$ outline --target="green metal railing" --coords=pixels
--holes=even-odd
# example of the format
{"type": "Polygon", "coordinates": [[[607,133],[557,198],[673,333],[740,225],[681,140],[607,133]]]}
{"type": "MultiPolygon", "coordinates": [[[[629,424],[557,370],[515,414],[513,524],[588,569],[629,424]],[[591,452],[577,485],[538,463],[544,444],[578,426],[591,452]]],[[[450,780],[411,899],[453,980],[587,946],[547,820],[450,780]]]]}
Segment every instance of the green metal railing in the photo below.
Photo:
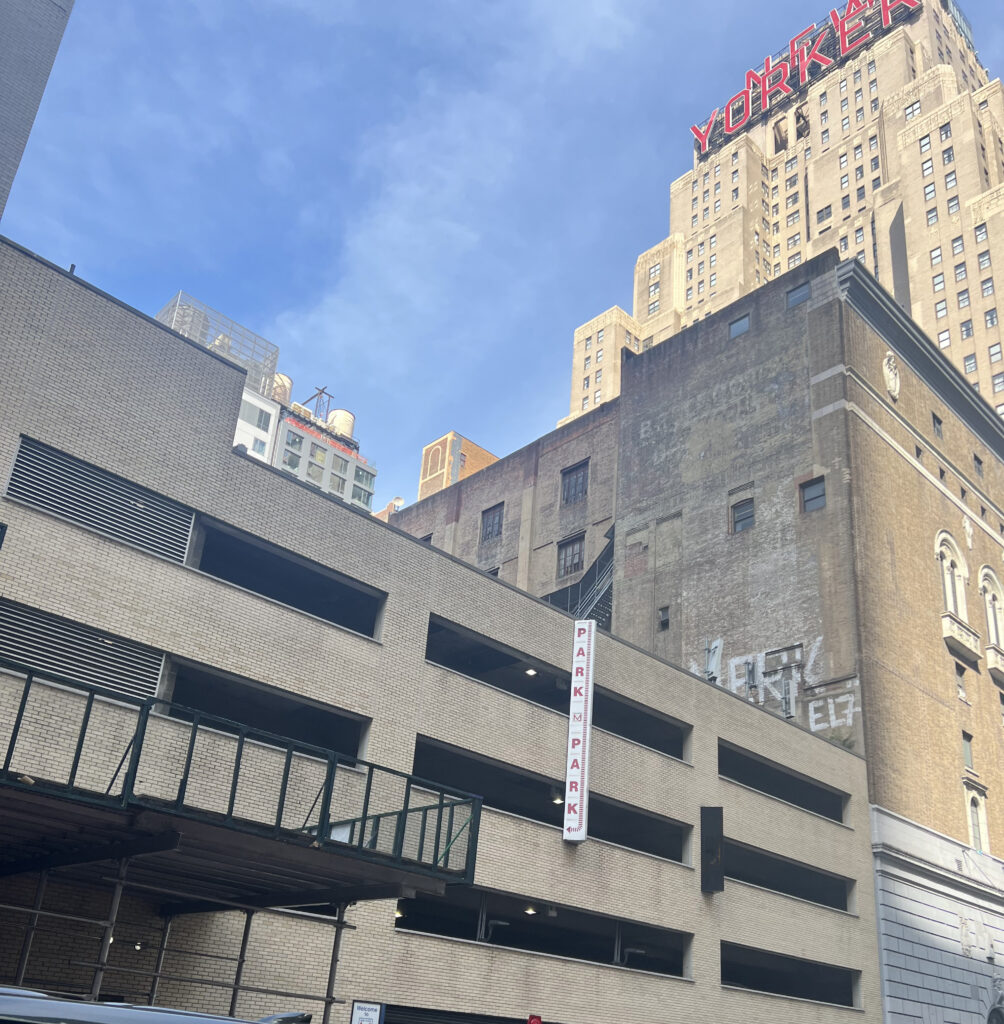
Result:
{"type": "Polygon", "coordinates": [[[271,837],[310,836],[315,844],[349,856],[388,861],[454,881],[473,882],[482,798],[339,753],[156,698],[143,700],[0,660],[0,749],[3,753],[0,785],[65,796],[88,803],[125,808],[141,806],[271,837]],[[17,703],[8,735],[2,724],[17,703]]]}

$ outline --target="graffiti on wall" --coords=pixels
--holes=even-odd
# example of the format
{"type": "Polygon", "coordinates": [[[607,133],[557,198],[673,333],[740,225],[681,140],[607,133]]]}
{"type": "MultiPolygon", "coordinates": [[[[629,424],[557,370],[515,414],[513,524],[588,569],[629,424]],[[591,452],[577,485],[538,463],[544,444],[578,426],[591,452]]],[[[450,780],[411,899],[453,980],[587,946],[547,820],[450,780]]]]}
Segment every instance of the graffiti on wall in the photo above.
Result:
{"type": "Polygon", "coordinates": [[[692,662],[692,670],[749,701],[786,718],[796,720],[811,731],[851,747],[855,745],[857,727],[861,712],[860,683],[856,676],[829,682],[823,678],[821,653],[824,637],[818,636],[807,647],[801,643],[782,648],[752,652],[729,657],[722,665],[722,640],[708,643],[704,669],[692,662]]]}

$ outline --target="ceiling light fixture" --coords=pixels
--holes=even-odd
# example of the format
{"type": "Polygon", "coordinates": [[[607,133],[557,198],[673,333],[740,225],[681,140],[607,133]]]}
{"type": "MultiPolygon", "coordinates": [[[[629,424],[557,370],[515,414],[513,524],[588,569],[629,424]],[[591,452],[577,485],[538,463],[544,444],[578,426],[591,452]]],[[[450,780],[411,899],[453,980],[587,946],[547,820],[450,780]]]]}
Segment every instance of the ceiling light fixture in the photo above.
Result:
{"type": "Polygon", "coordinates": [[[535,915],[537,913],[536,909],[532,906],[527,906],[524,911],[525,914],[531,916],[535,915]]]}
{"type": "Polygon", "coordinates": [[[537,671],[533,668],[529,668],[525,670],[525,674],[532,677],[537,675],[537,671]]]}

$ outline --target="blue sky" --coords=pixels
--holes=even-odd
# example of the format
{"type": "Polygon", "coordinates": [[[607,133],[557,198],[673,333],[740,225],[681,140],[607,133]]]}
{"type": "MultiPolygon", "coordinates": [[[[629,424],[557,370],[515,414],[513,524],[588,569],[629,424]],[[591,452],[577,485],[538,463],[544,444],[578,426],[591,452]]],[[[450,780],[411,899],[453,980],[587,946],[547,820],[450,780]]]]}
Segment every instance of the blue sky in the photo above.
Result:
{"type": "MultiPolygon", "coordinates": [[[[634,259],[668,232],[668,186],[693,160],[689,128],[740,87],[745,72],[827,10],[792,0],[765,5],[723,0],[713,5],[670,0],[220,0],[78,0],[3,219],[2,233],[151,315],[181,287],[277,344],[299,401],[324,384],[339,404],[354,411],[363,454],[379,468],[376,508],[398,495],[415,500],[421,446],[453,428],[502,456],[553,428],[568,409],[572,331],[615,303],[630,308],[634,259]]],[[[1004,29],[998,0],[964,1],[985,64],[994,76],[1004,68],[1004,29]]]]}

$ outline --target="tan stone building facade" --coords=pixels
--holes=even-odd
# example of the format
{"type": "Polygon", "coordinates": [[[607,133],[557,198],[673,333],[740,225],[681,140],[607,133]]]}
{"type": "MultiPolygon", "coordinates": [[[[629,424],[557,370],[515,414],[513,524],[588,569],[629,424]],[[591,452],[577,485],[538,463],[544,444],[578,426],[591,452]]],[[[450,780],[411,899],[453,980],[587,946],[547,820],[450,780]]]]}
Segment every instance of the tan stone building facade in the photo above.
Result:
{"type": "MultiPolygon", "coordinates": [[[[754,113],[740,130],[712,133],[706,153],[695,143],[694,167],[670,186],[670,236],[640,256],[635,267],[633,313],[615,307],[574,331],[569,419],[579,416],[620,393],[620,351],[638,352],[659,343],[823,251],[836,247],[842,258],[858,258],[993,406],[1004,413],[1004,365],[996,268],[1004,262],[1004,94],[999,81],[990,81],[974,50],[970,28],[954,0],[910,0],[895,10],[902,19],[883,29],[879,2],[851,21],[862,44],[827,68],[812,63],[803,86],[795,59],[790,62],[793,95],[763,109],[756,88],[748,101],[754,113]]],[[[837,30],[826,20],[815,28],[829,38],[837,30]]],[[[718,105],[716,124],[721,125],[727,103],[718,105]]]]}
{"type": "MultiPolygon", "coordinates": [[[[286,764],[304,773],[278,796],[303,812],[299,845],[287,827],[287,854],[300,872],[330,822],[330,847],[354,841],[338,810],[364,790],[361,758],[420,778],[411,793],[455,785],[484,797],[473,886],[451,886],[441,898],[416,885],[400,900],[374,900],[351,909],[337,964],[335,996],[386,1003],[388,1024],[517,1021],[537,1012],[548,1022],[648,1021],[665,1013],[693,1021],[826,1022],[881,1019],[866,769],[861,757],[611,635],[597,637],[589,841],[572,848],[561,833],[573,619],[443,551],[232,449],[245,372],[5,240],[0,245],[1,344],[8,398],[0,409],[0,458],[6,483],[0,521],[0,978],[78,993],[90,991],[95,962],[106,956],[102,995],[144,1000],[157,973],[156,1002],[254,1016],[295,1005],[318,1014],[331,957],[332,911],[314,899],[294,916],[277,916],[263,896],[256,914],[179,904],[171,868],[127,876],[113,944],[100,944],[116,871],[114,847],[86,863],[39,863],[48,842],[71,840],[82,815],[101,812],[120,752],[128,756],[136,708],[148,708],[141,755],[126,784],[143,802],[130,828],[145,834],[153,817],[197,802],[213,820],[186,821],[180,837],[182,855],[211,828],[243,828],[244,855],[218,860],[202,885],[225,885],[262,866],[259,826],[271,821],[287,742],[286,764]],[[307,800],[326,749],[341,751],[348,780],[320,820],[307,800]],[[723,807],[725,891],[701,892],[716,849],[702,854],[703,807],[723,807]],[[50,838],[26,851],[24,801],[51,810],[50,838]],[[235,756],[253,745],[250,777],[228,788],[235,756]],[[150,423],[171,424],[173,444],[166,448],[150,423]],[[186,748],[196,756],[186,793],[182,782],[186,748]]],[[[402,852],[369,825],[362,833],[367,857],[402,852]]],[[[398,835],[413,866],[423,862],[421,830],[398,835]]],[[[454,821],[452,857],[465,849],[454,821]]],[[[349,1006],[338,1004],[331,1019],[348,1021],[349,1006]]]]}

